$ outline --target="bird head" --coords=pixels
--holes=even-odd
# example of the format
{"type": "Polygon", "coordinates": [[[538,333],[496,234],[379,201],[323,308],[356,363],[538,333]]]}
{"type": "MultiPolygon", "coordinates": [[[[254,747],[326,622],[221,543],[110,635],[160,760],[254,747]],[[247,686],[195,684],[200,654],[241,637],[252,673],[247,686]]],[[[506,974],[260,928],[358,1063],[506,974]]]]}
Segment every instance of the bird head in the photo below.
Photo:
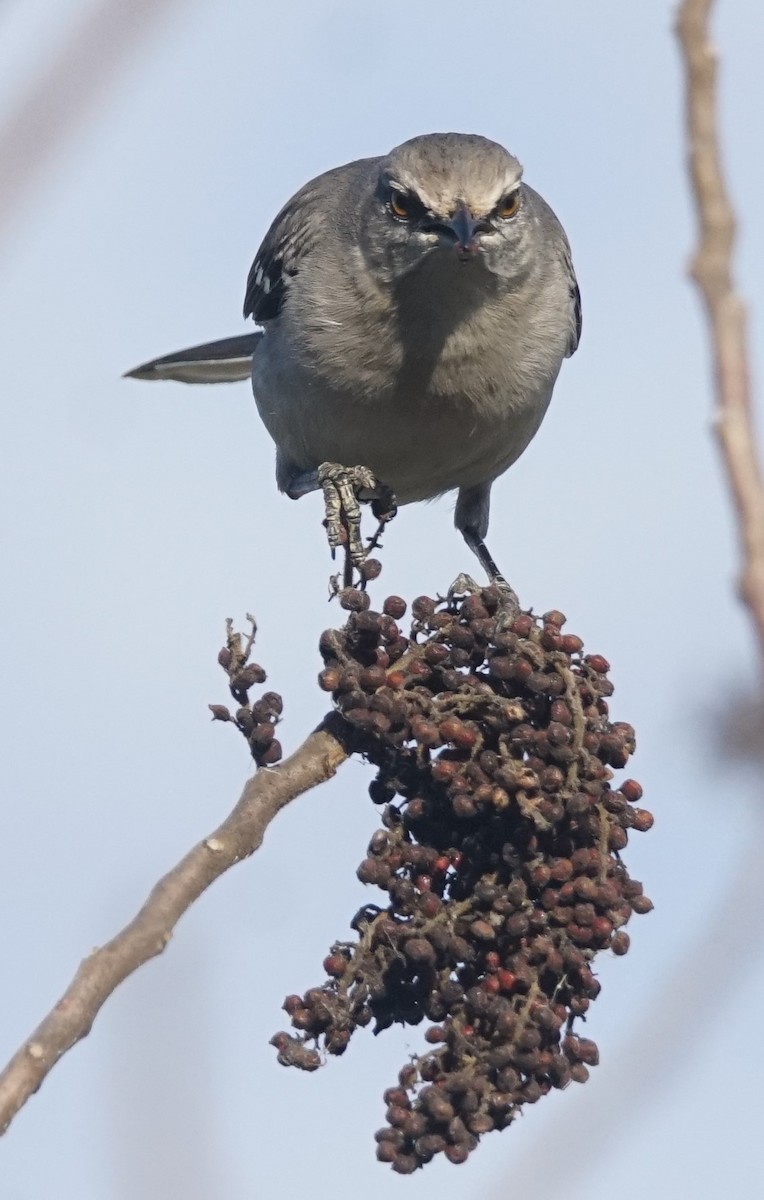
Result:
{"type": "Polygon", "coordinates": [[[379,163],[375,189],[367,205],[359,235],[367,262],[392,284],[427,259],[466,269],[487,270],[498,276],[512,276],[519,267],[523,272],[526,264],[517,261],[527,220],[523,207],[522,165],[500,145],[477,135],[449,133],[420,136],[400,145],[379,163]]]}

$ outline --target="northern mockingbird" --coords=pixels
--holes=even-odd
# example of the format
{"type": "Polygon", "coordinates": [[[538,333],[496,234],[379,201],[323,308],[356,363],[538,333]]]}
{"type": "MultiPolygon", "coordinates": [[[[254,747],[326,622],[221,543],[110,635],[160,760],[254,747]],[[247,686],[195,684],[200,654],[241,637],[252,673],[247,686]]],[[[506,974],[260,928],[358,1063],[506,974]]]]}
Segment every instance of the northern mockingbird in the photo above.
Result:
{"type": "Polygon", "coordinates": [[[389,488],[401,505],[457,490],[455,524],[492,578],[502,579],[485,545],[491,485],[526,449],[545,415],[562,361],[577,349],[581,328],[580,298],[565,232],[545,200],[521,180],[521,163],[501,146],[481,136],[449,133],[418,136],[384,156],[356,161],[327,172],[306,184],[281,210],[264,239],[248,277],[244,310],[263,329],[156,359],[128,373],[135,378],[217,382],[251,378],[258,411],[276,445],[277,486],[294,499],[322,487],[326,493],[329,543],[338,545],[344,517],[354,564],[363,560],[358,499],[376,499],[378,513],[392,505],[389,488]]]}

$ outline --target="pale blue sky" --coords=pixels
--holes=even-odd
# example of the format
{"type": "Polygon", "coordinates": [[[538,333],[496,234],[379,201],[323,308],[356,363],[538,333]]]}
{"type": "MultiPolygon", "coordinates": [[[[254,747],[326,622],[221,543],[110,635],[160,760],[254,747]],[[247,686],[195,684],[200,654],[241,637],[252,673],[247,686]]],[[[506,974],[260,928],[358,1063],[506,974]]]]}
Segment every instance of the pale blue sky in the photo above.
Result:
{"type": "MultiPolygon", "coordinates": [[[[0,1161],[3,1200],[276,1200],[289,1196],[503,1197],[638,1200],[709,1200],[754,1191],[764,1168],[760,1122],[763,897],[750,856],[762,834],[760,783],[742,767],[719,761],[712,736],[719,709],[757,678],[752,639],[734,595],[734,531],[710,431],[711,400],[703,322],[683,272],[694,235],[683,167],[679,70],[670,3],[388,3],[312,0],[276,5],[201,0],[167,6],[85,120],[62,141],[0,237],[0,316],[4,375],[0,477],[3,545],[0,932],[4,973],[0,1055],[4,1060],[62,991],[79,959],[130,917],[154,880],[231,807],[250,768],[240,738],[208,721],[207,703],[227,698],[215,657],[227,615],[258,614],[258,657],[285,698],[284,745],[294,747],[323,711],[316,637],[340,613],[324,602],[328,562],[316,496],[294,504],[275,494],[272,449],[244,384],[210,390],[122,381],[121,372],[156,353],[245,329],[240,313],[248,265],[276,209],[313,173],[436,128],[480,132],[506,143],[567,226],[584,299],[582,349],[564,368],[548,418],[528,453],[495,490],[491,548],[528,606],[565,610],[570,628],[613,663],[613,714],[636,725],[640,749],[632,768],[658,821],[628,849],[628,864],[657,904],[654,915],[633,921],[631,954],[600,964],[604,988],[588,1023],[603,1059],[588,1085],[547,1099],[508,1132],[489,1136],[464,1168],[437,1162],[407,1181],[374,1162],[373,1131],[383,1122],[382,1096],[419,1032],[360,1036],[346,1056],[310,1078],[278,1067],[267,1038],[284,1024],[281,999],[320,980],[322,957],[365,895],[353,874],[376,820],[360,764],[280,816],[258,857],[221,880],[182,922],[164,958],[144,968],[107,1003],[90,1037],[57,1067],[4,1139],[0,1161]],[[736,884],[746,854],[746,883],[734,924],[697,962],[685,962],[736,884]]],[[[762,341],[762,10],[756,0],[719,4],[726,161],[743,228],[738,271],[750,304],[754,362],[762,341]]],[[[469,563],[446,500],[402,511],[387,540],[382,594],[441,590],[469,563]]],[[[87,3],[83,0],[11,0],[0,8],[0,124],[87,3]]]]}

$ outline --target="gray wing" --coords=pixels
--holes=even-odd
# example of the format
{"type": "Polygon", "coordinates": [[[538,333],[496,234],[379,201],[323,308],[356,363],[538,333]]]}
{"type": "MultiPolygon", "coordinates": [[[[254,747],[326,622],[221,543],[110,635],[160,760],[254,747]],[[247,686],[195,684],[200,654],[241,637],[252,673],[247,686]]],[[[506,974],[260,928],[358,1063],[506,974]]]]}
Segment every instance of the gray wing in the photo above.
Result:
{"type": "Polygon", "coordinates": [[[271,226],[258,251],[248,276],[243,312],[245,317],[252,316],[256,323],[261,324],[278,316],[285,302],[290,279],[298,273],[298,264],[309,244],[308,226],[301,216],[297,195],[279,214],[271,226]]]}
{"type": "Polygon", "coordinates": [[[570,247],[565,237],[564,248],[564,261],[569,279],[570,309],[570,335],[566,356],[570,357],[574,354],[579,345],[582,329],[582,308],[580,291],[573,266],[570,247]]]}
{"type": "Polygon", "coordinates": [[[277,317],[285,304],[291,279],[299,273],[301,264],[319,240],[325,219],[327,194],[326,181],[337,173],[336,169],[320,176],[303,187],[281,210],[270,227],[257,253],[248,276],[243,310],[245,318],[252,316],[257,324],[261,324],[277,317]]]}
{"type": "Polygon", "coordinates": [[[281,210],[270,227],[257,253],[248,276],[244,305],[244,317],[252,316],[259,325],[277,317],[287,301],[290,284],[314,249],[347,215],[348,202],[355,187],[372,172],[380,159],[362,159],[328,171],[307,183],[281,210]]]}
{"type": "Polygon", "coordinates": [[[524,193],[529,196],[538,221],[541,235],[559,264],[561,260],[568,287],[569,299],[569,336],[565,357],[570,357],[578,348],[582,327],[582,316],[581,297],[572,261],[571,249],[563,227],[553,210],[540,194],[528,185],[523,184],[524,193]]]}

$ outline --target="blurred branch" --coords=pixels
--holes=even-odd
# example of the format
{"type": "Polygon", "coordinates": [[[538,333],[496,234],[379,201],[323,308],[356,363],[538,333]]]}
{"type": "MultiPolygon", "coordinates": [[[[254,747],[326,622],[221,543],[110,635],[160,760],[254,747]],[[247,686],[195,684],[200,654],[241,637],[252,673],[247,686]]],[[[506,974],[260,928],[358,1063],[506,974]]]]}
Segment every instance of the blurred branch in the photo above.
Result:
{"type": "MultiPolygon", "coordinates": [[[[513,1184],[526,1200],[536,1200],[562,1189],[614,1149],[624,1112],[645,1113],[678,1078],[683,1065],[697,1055],[698,1042],[739,986],[764,919],[764,899],[759,868],[762,826],[749,830],[726,892],[715,901],[715,909],[664,980],[618,1057],[621,1070],[580,1099],[568,1123],[565,1151],[548,1162],[542,1175],[537,1168],[542,1145],[537,1138],[513,1166],[513,1184]],[[687,999],[710,968],[712,963],[714,982],[703,1008],[688,1006],[687,999]]],[[[698,215],[699,243],[690,269],[707,311],[716,387],[716,429],[737,518],[742,551],[741,594],[753,620],[760,651],[764,659],[764,488],[756,455],[745,336],[745,309],[734,288],[730,266],[736,225],[722,176],[715,107],[716,58],[707,30],[713,0],[682,0],[678,8],[676,28],[686,74],[686,117],[692,190],[698,215]]],[[[749,713],[734,712],[735,731],[739,738],[744,714],[749,720],[742,737],[752,740],[749,713]]],[[[728,733],[725,729],[725,751],[729,759],[728,733]]]]}
{"type": "Polygon", "coordinates": [[[708,26],[713,0],[683,0],[679,7],[676,28],[685,67],[686,85],[686,123],[689,148],[689,168],[699,227],[699,243],[691,265],[691,275],[698,285],[708,318],[715,379],[716,403],[715,427],[736,512],[742,559],[739,586],[741,596],[753,620],[761,656],[764,661],[764,486],[756,451],[746,343],[746,312],[734,286],[731,264],[735,235],[735,219],[722,176],[716,114],[716,53],[710,41],[708,26]]]}
{"type": "Polygon", "coordinates": [[[19,1109],[36,1090],[59,1059],[90,1031],[98,1011],[117,986],[140,966],[163,951],[179,918],[220,875],[260,847],[267,827],[280,810],[299,795],[332,777],[348,755],[343,718],[331,713],[298,750],[278,767],[261,769],[248,781],[236,806],[219,827],[195,847],[155,885],[139,913],[110,941],[85,958],[64,995],[20,1048],[0,1076],[0,1132],[4,1132],[19,1109]]]}
{"type": "Polygon", "coordinates": [[[0,173],[4,182],[0,196],[0,235],[23,203],[25,195],[50,157],[111,88],[122,65],[130,59],[138,45],[150,36],[156,17],[177,0],[101,0],[96,5],[89,4],[66,39],[31,82],[15,109],[0,125],[0,173]]]}

